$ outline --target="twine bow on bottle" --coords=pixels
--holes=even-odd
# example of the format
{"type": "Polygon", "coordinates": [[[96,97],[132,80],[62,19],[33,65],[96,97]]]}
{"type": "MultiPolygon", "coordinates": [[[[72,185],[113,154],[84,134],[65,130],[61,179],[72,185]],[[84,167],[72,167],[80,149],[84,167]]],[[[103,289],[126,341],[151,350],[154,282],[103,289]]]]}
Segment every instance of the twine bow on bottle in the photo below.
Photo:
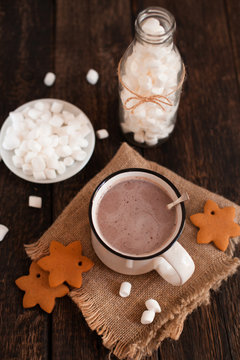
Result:
{"type": "Polygon", "coordinates": [[[141,95],[130,89],[127,85],[123,83],[120,73],[120,68],[122,60],[122,58],[119,62],[118,67],[118,75],[119,81],[124,88],[134,95],[126,99],[124,103],[123,104],[124,109],[127,110],[131,110],[133,111],[140,105],[148,102],[153,103],[157,105],[164,111],[166,110],[165,109],[163,105],[172,106],[173,106],[173,104],[169,98],[169,96],[176,92],[179,88],[180,89],[184,81],[186,72],[184,64],[183,65],[183,69],[181,79],[177,87],[169,93],[166,95],[157,94],[155,95],[145,96],[141,95]],[[127,105],[130,101],[135,101],[135,104],[128,106],[127,105]]]}

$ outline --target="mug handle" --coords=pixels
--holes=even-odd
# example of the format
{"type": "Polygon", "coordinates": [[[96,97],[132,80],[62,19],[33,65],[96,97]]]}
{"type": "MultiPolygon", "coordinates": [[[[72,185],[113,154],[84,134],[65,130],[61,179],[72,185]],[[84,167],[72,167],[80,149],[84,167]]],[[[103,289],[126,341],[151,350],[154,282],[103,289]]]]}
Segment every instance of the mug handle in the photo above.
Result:
{"type": "Polygon", "coordinates": [[[154,268],[166,281],[175,286],[183,285],[191,276],[195,269],[195,265],[192,258],[184,248],[176,241],[171,247],[154,261],[154,268]]]}

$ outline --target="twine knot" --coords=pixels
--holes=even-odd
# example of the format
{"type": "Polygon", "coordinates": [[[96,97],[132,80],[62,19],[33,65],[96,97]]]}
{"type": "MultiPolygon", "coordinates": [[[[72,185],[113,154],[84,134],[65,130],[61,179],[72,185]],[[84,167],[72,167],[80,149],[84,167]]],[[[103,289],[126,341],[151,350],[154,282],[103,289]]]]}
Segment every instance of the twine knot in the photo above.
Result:
{"type": "Polygon", "coordinates": [[[169,98],[169,96],[176,92],[179,88],[180,89],[184,81],[186,72],[184,64],[183,65],[183,70],[180,82],[176,88],[166,95],[158,94],[154,95],[146,96],[141,95],[130,89],[129,88],[122,80],[120,73],[120,68],[122,60],[121,58],[118,65],[118,75],[119,81],[124,88],[134,95],[134,96],[127,98],[123,104],[124,109],[126,110],[130,110],[134,111],[137,107],[144,103],[148,102],[153,103],[157,105],[164,111],[165,111],[165,109],[163,105],[172,106],[173,106],[173,104],[169,98]],[[137,102],[132,105],[127,106],[127,104],[132,101],[137,102]]]}

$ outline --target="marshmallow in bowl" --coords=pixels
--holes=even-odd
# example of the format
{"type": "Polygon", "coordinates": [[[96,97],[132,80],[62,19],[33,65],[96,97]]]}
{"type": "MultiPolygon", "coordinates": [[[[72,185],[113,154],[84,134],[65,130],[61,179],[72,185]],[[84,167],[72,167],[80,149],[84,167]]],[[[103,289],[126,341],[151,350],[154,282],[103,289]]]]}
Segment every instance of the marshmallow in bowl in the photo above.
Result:
{"type": "Polygon", "coordinates": [[[77,161],[82,161],[86,158],[87,154],[85,150],[89,144],[87,136],[91,131],[88,121],[85,114],[81,113],[76,116],[65,109],[63,103],[54,100],[50,102],[38,101],[32,106],[30,106],[21,111],[12,112],[9,114],[12,124],[8,128],[5,136],[3,140],[3,149],[13,151],[12,160],[14,166],[21,169],[26,176],[33,176],[35,180],[43,180],[47,179],[51,180],[55,178],[59,175],[63,175],[67,167],[71,166],[77,161]]]}
{"type": "Polygon", "coordinates": [[[2,241],[9,230],[5,225],[1,224],[0,225],[0,241],[2,241]]]}

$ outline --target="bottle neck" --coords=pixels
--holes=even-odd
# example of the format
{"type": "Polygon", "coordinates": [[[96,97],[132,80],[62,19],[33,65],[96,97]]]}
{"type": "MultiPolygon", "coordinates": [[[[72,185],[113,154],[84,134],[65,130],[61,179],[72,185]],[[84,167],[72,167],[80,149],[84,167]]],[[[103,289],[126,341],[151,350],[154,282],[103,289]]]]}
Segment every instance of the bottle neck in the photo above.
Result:
{"type": "Polygon", "coordinates": [[[175,19],[171,13],[165,9],[160,7],[150,7],[139,13],[139,14],[135,22],[135,34],[136,40],[140,41],[141,43],[145,43],[153,45],[159,45],[163,44],[166,45],[170,45],[173,41],[173,36],[176,28],[176,24],[175,19]],[[146,26],[148,19],[155,19],[159,24],[159,28],[160,32],[156,31],[146,26]]]}

